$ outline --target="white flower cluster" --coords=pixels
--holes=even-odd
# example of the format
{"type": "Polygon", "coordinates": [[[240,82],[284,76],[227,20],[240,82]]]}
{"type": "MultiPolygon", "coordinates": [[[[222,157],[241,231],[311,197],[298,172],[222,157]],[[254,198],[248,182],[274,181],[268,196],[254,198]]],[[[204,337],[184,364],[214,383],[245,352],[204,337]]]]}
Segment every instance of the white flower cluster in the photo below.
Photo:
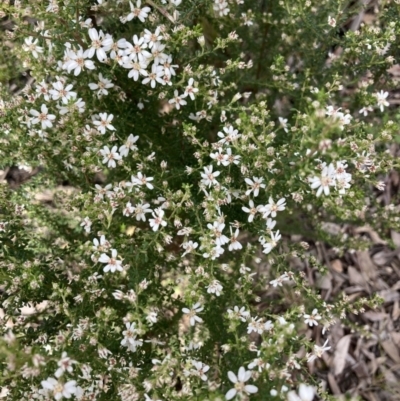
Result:
{"type": "Polygon", "coordinates": [[[209,379],[207,378],[206,374],[210,368],[210,366],[203,363],[199,361],[193,360],[189,360],[189,361],[195,369],[185,370],[184,373],[186,377],[190,376],[199,377],[202,381],[206,381],[209,379]]]}
{"type": "MultiPolygon", "coordinates": [[[[249,207],[242,207],[243,211],[249,214],[248,218],[248,222],[252,222],[257,213],[262,214],[262,218],[266,220],[266,231],[271,237],[267,239],[262,235],[259,240],[263,247],[263,252],[267,254],[276,246],[281,237],[279,230],[274,233],[272,230],[276,225],[276,221],[271,219],[276,217],[278,212],[285,210],[286,202],[284,198],[279,199],[276,203],[270,196],[268,204],[255,206],[253,199],[249,201],[249,207]]],[[[264,188],[266,184],[262,184],[262,178],[253,177],[253,181],[249,179],[246,179],[246,183],[252,186],[250,190],[246,191],[246,195],[247,195],[254,191],[254,196],[258,196],[259,188],[264,188]]]]}
{"type": "MultiPolygon", "coordinates": [[[[77,92],[72,91],[73,85],[71,84],[67,84],[67,79],[61,76],[56,78],[58,79],[50,85],[44,81],[36,85],[37,96],[43,96],[44,100],[48,102],[51,100],[59,102],[56,105],[58,111],[61,116],[74,111],[82,114],[85,110],[85,102],[80,98],[77,99],[77,92]]],[[[56,120],[56,115],[50,113],[46,104],[42,104],[40,110],[40,111],[31,108],[30,113],[32,117],[28,117],[26,124],[29,128],[38,124],[40,124],[40,129],[32,128],[31,133],[35,133],[44,139],[47,135],[46,130],[53,127],[53,125],[56,120]]]]}
{"type": "MultiPolygon", "coordinates": [[[[200,27],[184,24],[191,19],[190,2],[184,3],[185,21],[178,25],[180,0],[97,1],[92,7],[93,19],[73,14],[72,23],[78,28],[72,37],[63,40],[39,20],[35,35],[24,38],[21,55],[33,63],[32,76],[38,72],[40,61],[50,61],[32,87],[24,90],[28,107],[20,107],[18,123],[29,129],[29,139],[38,139],[44,150],[37,158],[43,161],[52,150],[55,157],[66,152],[56,146],[71,147],[70,155],[62,163],[85,182],[82,192],[65,209],[78,220],[80,238],[91,238],[79,247],[73,270],[61,269],[62,260],[53,263],[52,256],[66,254],[65,246],[46,256],[53,275],[69,283],[53,283],[50,309],[70,320],[53,336],[37,341],[50,356],[71,346],[83,352],[95,352],[96,364],[79,362],[82,373],[75,381],[65,379],[74,372],[74,363],[64,351],[60,359],[50,358],[58,366],[41,377],[42,389],[31,391],[38,400],[63,398],[96,399],[110,389],[110,378],[116,379],[115,392],[123,401],[156,400],[162,392],[174,391],[173,377],[182,380],[181,398],[207,397],[202,391],[215,391],[215,397],[247,399],[260,390],[251,381],[264,377],[278,377],[292,384],[301,362],[312,362],[331,348],[326,341],[314,346],[303,337],[300,344],[310,352],[296,350],[295,324],[306,325],[311,329],[323,328],[322,336],[333,318],[320,304],[307,308],[297,304],[281,317],[262,310],[249,301],[262,302],[252,286],[256,273],[253,264],[268,260],[272,265],[268,291],[278,294],[285,284],[296,282],[296,297],[310,291],[299,279],[303,272],[282,271],[283,262],[294,248],[284,246],[280,258],[263,257],[276,251],[282,238],[280,222],[292,201],[299,204],[333,192],[345,196],[353,181],[345,159],[354,164],[354,174],[373,172],[380,161],[372,146],[347,142],[354,156],[343,156],[345,147],[330,155],[328,150],[336,145],[330,129],[352,135],[353,118],[345,108],[330,106],[320,110],[321,96],[311,104],[325,123],[324,135],[308,139],[308,112],[288,110],[282,101],[282,118],[268,108],[268,90],[239,93],[240,85],[228,81],[230,75],[252,67],[251,54],[220,51],[241,38],[235,31],[211,44],[208,35],[200,36],[200,27]],[[243,357],[228,356],[227,361],[236,361],[234,367],[213,367],[207,353],[198,351],[203,345],[209,350],[218,325],[228,344],[218,345],[218,353],[236,352],[243,357]],[[119,17],[123,32],[130,32],[127,39],[105,32],[113,19],[104,12],[109,6],[119,17]],[[318,149],[330,162],[321,161],[305,181],[310,156],[318,149]],[[301,130],[310,149],[305,155],[289,139],[301,130]],[[107,181],[101,186],[86,178],[103,171],[107,181]],[[216,66],[212,57],[214,44],[221,57],[216,66]],[[169,138],[179,138],[179,148],[160,158],[177,144],[169,138]],[[281,350],[292,354],[280,359],[281,350]],[[194,57],[183,58],[195,48],[194,57]],[[220,130],[214,128],[217,120],[222,124],[220,130]],[[147,27],[135,32],[142,22],[147,27]],[[296,192],[289,193],[293,181],[296,192]],[[133,107],[132,116],[124,114],[133,107]],[[83,290],[70,295],[79,286],[83,290]],[[181,145],[183,158],[178,161],[181,145]],[[292,166],[300,168],[293,174],[292,166]]],[[[221,27],[235,14],[242,27],[260,24],[258,13],[242,9],[243,0],[212,0],[208,11],[221,27]]],[[[299,75],[288,65],[273,66],[271,88],[300,88],[299,75]]],[[[314,389],[301,384],[296,393],[281,383],[281,390],[272,389],[269,394],[293,401],[312,401],[314,389]]],[[[50,0],[46,12],[68,14],[70,8],[50,0]]],[[[389,106],[388,91],[374,94],[379,110],[389,106]]],[[[0,232],[14,229],[13,222],[0,222],[0,232]]],[[[13,302],[19,286],[18,277],[10,287],[13,302]]],[[[359,113],[367,116],[373,107],[365,106],[359,113]]],[[[293,40],[282,34],[282,47],[293,40]]],[[[329,16],[330,26],[340,24],[329,16]]],[[[39,287],[40,276],[30,287],[39,287]]],[[[33,365],[45,365],[36,357],[33,365]]],[[[336,141],[340,147],[347,139],[336,141]]]]}
{"type": "MultiPolygon", "coordinates": [[[[89,18],[82,26],[88,27],[89,44],[85,46],[82,40],[77,48],[70,43],[66,41],[63,61],[58,61],[58,69],[79,76],[83,70],[96,70],[96,63],[92,60],[95,56],[98,62],[109,64],[113,61],[121,67],[129,70],[128,77],[136,81],[142,76],[142,84],[155,88],[156,84],[167,85],[172,85],[171,78],[176,74],[175,70],[178,66],[172,63],[172,55],[165,53],[166,45],[162,29],[159,25],[153,32],[145,28],[141,36],[133,35],[131,43],[124,38],[116,40],[109,34],[91,27],[91,22],[89,18]]],[[[58,77],[56,82],[49,85],[46,81],[36,84],[37,97],[42,95],[47,102],[51,100],[60,101],[57,107],[61,116],[76,111],[82,114],[85,110],[85,103],[81,98],[77,98],[77,93],[72,91],[73,85],[68,83],[66,77],[58,77]]],[[[29,110],[33,118],[28,117],[26,123],[28,127],[40,124],[40,129],[33,129],[31,135],[35,134],[42,138],[47,138],[46,129],[52,128],[57,118],[55,114],[50,113],[46,104],[42,104],[40,111],[33,109],[29,110]]],[[[136,137],[130,136],[126,144],[120,147],[116,146],[110,147],[106,145],[98,151],[109,168],[115,168],[117,162],[127,155],[127,150],[132,148],[136,137]]],[[[190,78],[183,95],[175,90],[175,96],[168,102],[177,109],[186,104],[185,97],[190,97],[193,101],[198,90],[193,78],[190,78]]],[[[100,113],[92,116],[92,122],[99,133],[103,135],[108,131],[116,131],[112,123],[114,115],[106,113],[100,113]]],[[[96,91],[98,97],[107,96],[110,89],[116,87],[111,80],[99,73],[97,77],[98,81],[89,83],[90,90],[96,91]]],[[[134,6],[130,1],[131,12],[121,20],[125,22],[137,18],[143,23],[147,18],[151,8],[140,6],[142,1],[138,0],[134,6]]],[[[44,48],[37,45],[38,41],[31,36],[25,39],[23,50],[31,52],[36,59],[44,52],[44,48]]],[[[91,127],[87,124],[85,133],[90,134],[91,127]]]]}
{"type": "MultiPolygon", "coordinates": [[[[141,185],[149,189],[155,188],[151,183],[154,177],[147,177],[140,172],[135,176],[131,176],[131,182],[126,183],[124,188],[118,186],[113,188],[111,183],[104,187],[96,184],[96,188],[97,192],[94,198],[95,203],[103,202],[105,196],[109,201],[114,210],[119,206],[118,199],[126,196],[125,190],[128,188],[130,193],[134,187],[138,192],[141,185]]],[[[163,202],[161,206],[151,210],[149,203],[139,202],[135,205],[128,201],[122,211],[123,216],[130,217],[135,217],[136,220],[145,222],[147,219],[147,214],[151,214],[153,218],[149,219],[150,228],[154,231],[158,231],[160,227],[165,227],[167,224],[164,217],[165,213],[163,209],[167,206],[163,202]]],[[[92,256],[92,261],[105,263],[104,272],[109,272],[123,271],[122,260],[118,259],[118,253],[116,249],[111,249],[111,257],[106,253],[111,247],[110,243],[106,240],[104,235],[102,235],[99,242],[98,238],[93,239],[93,248],[95,252],[92,256]],[[101,251],[102,253],[98,256],[101,251]]],[[[92,226],[90,221],[87,217],[82,224],[86,227],[92,226]]],[[[161,198],[162,202],[166,199],[161,198]]],[[[190,244],[186,245],[189,249],[190,244]]],[[[158,204],[161,201],[157,200],[158,204]]]]}
{"type": "MultiPolygon", "coordinates": [[[[113,60],[122,67],[129,70],[128,77],[137,82],[142,75],[142,84],[149,84],[153,89],[157,84],[166,85],[164,84],[172,85],[171,78],[176,75],[175,70],[178,66],[172,63],[172,56],[165,53],[166,45],[162,43],[164,37],[159,26],[154,32],[145,29],[142,36],[133,35],[131,43],[123,38],[115,41],[110,34],[104,34],[102,30],[98,30],[95,28],[89,28],[88,33],[91,42],[89,46],[85,51],[81,46],[77,49],[73,49],[70,43],[66,43],[66,49],[64,55],[64,61],[59,65],[62,69],[67,70],[70,74],[73,70],[75,76],[79,75],[84,69],[94,70],[96,67],[92,59],[96,54],[97,60],[101,63],[107,63],[113,60]]],[[[106,89],[112,87],[112,82],[103,78],[99,73],[99,84],[89,84],[92,90],[100,89],[99,93],[103,95],[107,94],[106,89]]],[[[132,12],[126,18],[127,22],[136,16],[143,22],[147,16],[148,7],[140,8],[141,6],[134,8],[131,2],[132,12]]]]}
{"type": "Polygon", "coordinates": [[[346,114],[341,111],[340,112],[341,108],[335,108],[332,106],[327,106],[326,115],[331,117],[334,122],[338,124],[341,130],[343,130],[346,125],[350,124],[352,118],[351,114],[346,113],[346,114]]]}
{"type": "Polygon", "coordinates": [[[350,184],[352,177],[352,175],[346,172],[347,165],[345,160],[336,162],[336,166],[331,162],[328,166],[325,162],[320,163],[319,168],[321,171],[320,175],[308,178],[312,189],[317,189],[316,196],[319,197],[323,193],[328,196],[332,187],[339,191],[337,192],[342,195],[346,193],[346,190],[350,188],[350,184]]]}
{"type": "MultiPolygon", "coordinates": [[[[208,249],[203,253],[203,257],[214,260],[224,253],[224,245],[229,244],[228,251],[240,250],[243,246],[238,239],[240,233],[239,228],[232,229],[233,224],[230,225],[230,238],[222,233],[226,226],[223,215],[219,211],[213,222],[206,225],[210,231],[209,242],[205,238],[199,249],[208,249]],[[213,245],[211,248],[207,244],[213,245]]],[[[268,254],[274,248],[281,237],[279,230],[274,233],[272,230],[276,225],[276,221],[271,219],[276,217],[278,212],[285,210],[286,202],[284,198],[279,199],[276,203],[270,196],[268,204],[255,206],[252,199],[249,200],[249,207],[243,206],[242,210],[249,215],[247,221],[252,223],[256,214],[260,213],[266,222],[266,232],[271,236],[267,240],[263,235],[259,240],[264,249],[263,252],[268,254]]],[[[232,164],[239,165],[241,157],[233,154],[231,146],[237,144],[242,135],[232,126],[228,126],[223,129],[224,132],[218,132],[219,140],[217,144],[217,152],[211,153],[210,157],[215,161],[217,165],[226,167],[232,164]]],[[[213,188],[226,193],[225,203],[232,203],[231,192],[218,181],[221,171],[215,171],[212,164],[203,168],[200,184],[208,188],[213,188]]],[[[254,177],[251,179],[246,177],[245,182],[249,187],[245,192],[246,196],[258,197],[261,189],[265,189],[265,185],[262,177],[254,177]]],[[[197,248],[198,244],[190,241],[182,245],[185,249],[185,255],[197,248]],[[191,251],[186,251],[187,247],[191,251]]],[[[204,188],[203,190],[207,197],[213,199],[204,188]]]]}
{"type": "Polygon", "coordinates": [[[124,347],[127,347],[128,350],[132,352],[136,352],[137,348],[142,346],[143,344],[143,340],[137,338],[138,333],[139,333],[135,323],[131,323],[127,322],[126,325],[126,330],[122,332],[122,333],[124,337],[120,344],[124,347]]]}
{"type": "Polygon", "coordinates": [[[247,397],[251,394],[258,393],[258,389],[255,385],[245,384],[250,379],[252,375],[252,371],[246,371],[244,367],[240,367],[237,375],[230,371],[228,373],[228,377],[230,381],[234,384],[234,388],[230,389],[225,396],[226,400],[230,400],[236,396],[243,397],[247,397]]]}
{"type": "MultiPolygon", "coordinates": [[[[77,382],[74,380],[67,381],[60,379],[66,373],[73,373],[73,364],[77,363],[77,362],[69,358],[66,352],[63,352],[61,359],[57,362],[58,368],[54,375],[57,378],[50,377],[45,380],[41,382],[43,389],[38,392],[42,397],[53,397],[57,401],[61,400],[63,397],[68,398],[81,392],[81,388],[76,386],[77,382]]],[[[37,363],[41,363],[38,360],[37,363]]]]}
{"type": "Polygon", "coordinates": [[[230,11],[229,5],[227,0],[214,0],[213,8],[215,13],[217,17],[223,17],[228,15],[230,11]]]}

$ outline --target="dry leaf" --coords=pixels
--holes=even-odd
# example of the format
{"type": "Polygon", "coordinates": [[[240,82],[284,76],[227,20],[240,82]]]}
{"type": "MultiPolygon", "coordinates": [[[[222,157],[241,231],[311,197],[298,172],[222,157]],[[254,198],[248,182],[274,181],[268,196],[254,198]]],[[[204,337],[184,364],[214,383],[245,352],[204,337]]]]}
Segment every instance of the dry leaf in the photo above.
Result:
{"type": "Polygon", "coordinates": [[[400,76],[400,65],[398,64],[396,64],[392,66],[386,71],[389,73],[395,76],[400,76]]]}
{"type": "Polygon", "coordinates": [[[365,362],[363,361],[359,361],[361,362],[357,362],[354,366],[353,364],[352,369],[356,374],[359,379],[368,378],[369,376],[369,374],[367,366],[365,362]]]}
{"type": "Polygon", "coordinates": [[[342,273],[343,271],[343,267],[342,263],[339,259],[335,259],[330,262],[333,270],[339,273],[342,273]]]}
{"type": "Polygon", "coordinates": [[[390,370],[385,368],[384,366],[380,366],[380,370],[381,370],[387,382],[392,383],[398,383],[398,379],[396,377],[390,370]]]}
{"type": "Polygon", "coordinates": [[[363,288],[367,288],[367,283],[365,279],[362,275],[357,269],[352,266],[349,266],[348,269],[349,280],[352,285],[360,286],[363,288]]]}
{"type": "Polygon", "coordinates": [[[353,335],[349,334],[341,338],[337,344],[336,347],[334,355],[332,364],[334,369],[334,375],[337,376],[342,373],[345,367],[348,352],[352,336],[353,335]]]}
{"type": "Polygon", "coordinates": [[[378,295],[383,298],[385,303],[393,302],[400,299],[400,295],[397,291],[389,290],[378,291],[378,295]]]}
{"type": "Polygon", "coordinates": [[[364,287],[362,286],[350,286],[346,288],[344,290],[346,294],[356,294],[354,298],[353,296],[352,299],[354,299],[359,296],[364,292],[366,291],[364,287]]]}
{"type": "Polygon", "coordinates": [[[328,373],[328,381],[331,391],[336,395],[340,395],[341,393],[340,389],[334,377],[331,373],[328,373]]]}
{"type": "Polygon", "coordinates": [[[400,358],[399,351],[397,347],[393,342],[393,341],[389,339],[390,340],[383,341],[381,344],[383,348],[387,354],[391,359],[397,363],[400,363],[400,358]]]}
{"type": "Polygon", "coordinates": [[[357,234],[363,233],[367,233],[370,237],[373,244],[387,244],[387,242],[381,239],[377,232],[372,229],[372,228],[368,226],[365,226],[361,227],[355,228],[354,232],[357,234]]]}
{"type": "Polygon", "coordinates": [[[377,321],[381,321],[388,317],[388,314],[383,312],[379,312],[369,311],[363,314],[363,316],[367,318],[368,320],[376,322],[377,321]]]}
{"type": "Polygon", "coordinates": [[[321,289],[327,290],[331,290],[332,288],[332,275],[328,273],[328,274],[318,277],[317,282],[317,287],[321,289]]]}
{"type": "Polygon", "coordinates": [[[360,269],[360,271],[365,272],[368,278],[373,279],[377,276],[377,268],[375,264],[373,262],[368,251],[361,251],[356,253],[358,265],[360,269]]]}
{"type": "Polygon", "coordinates": [[[379,401],[379,398],[376,397],[375,393],[370,392],[366,394],[365,393],[365,397],[370,401],[379,401]]]}
{"type": "Polygon", "coordinates": [[[400,247],[400,233],[397,232],[393,230],[391,230],[391,238],[393,242],[396,247],[396,248],[400,247]]]}
{"type": "Polygon", "coordinates": [[[391,288],[391,290],[400,290],[400,281],[397,281],[396,284],[394,284],[391,288]]]}
{"type": "Polygon", "coordinates": [[[392,313],[392,317],[393,321],[396,321],[400,316],[400,312],[399,301],[396,300],[394,303],[392,313]]]}
{"type": "Polygon", "coordinates": [[[390,335],[395,344],[400,347],[400,333],[396,332],[391,332],[390,335]]]}
{"type": "Polygon", "coordinates": [[[391,253],[387,250],[383,250],[373,255],[372,259],[376,265],[381,266],[383,266],[387,264],[392,258],[391,253]]]}
{"type": "Polygon", "coordinates": [[[373,260],[378,266],[382,266],[390,264],[390,263],[395,257],[399,255],[400,251],[400,248],[396,248],[395,250],[391,251],[389,249],[385,249],[377,253],[373,256],[373,260]]]}

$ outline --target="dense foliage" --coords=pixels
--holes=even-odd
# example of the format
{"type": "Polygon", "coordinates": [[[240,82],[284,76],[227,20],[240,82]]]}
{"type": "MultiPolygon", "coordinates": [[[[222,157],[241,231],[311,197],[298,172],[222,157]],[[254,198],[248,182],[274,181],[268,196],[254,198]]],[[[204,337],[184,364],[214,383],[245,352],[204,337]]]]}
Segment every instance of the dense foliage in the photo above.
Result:
{"type": "Polygon", "coordinates": [[[387,0],[371,25],[356,22],[367,2],[336,0],[108,0],[19,0],[2,2],[0,140],[1,167],[17,166],[32,177],[19,185],[0,185],[1,302],[4,311],[1,350],[3,396],[11,400],[48,400],[74,397],[79,400],[213,400],[234,398],[312,400],[314,395],[330,398],[306,366],[331,348],[325,337],[335,320],[378,303],[378,299],[360,299],[351,304],[345,296],[328,305],[293,261],[306,259],[320,278],[327,270],[308,252],[310,244],[325,240],[339,256],[345,249],[363,247],[363,243],[328,228],[330,223],[370,224],[384,237],[388,226],[399,227],[396,209],[377,200],[375,193],[385,190],[384,175],[399,163],[387,150],[398,138],[399,113],[390,104],[389,91],[398,84],[389,70],[398,58],[400,23],[398,2],[387,0]],[[307,333],[307,326],[321,329],[318,344],[307,333]],[[31,306],[30,314],[20,310],[31,306]]]}

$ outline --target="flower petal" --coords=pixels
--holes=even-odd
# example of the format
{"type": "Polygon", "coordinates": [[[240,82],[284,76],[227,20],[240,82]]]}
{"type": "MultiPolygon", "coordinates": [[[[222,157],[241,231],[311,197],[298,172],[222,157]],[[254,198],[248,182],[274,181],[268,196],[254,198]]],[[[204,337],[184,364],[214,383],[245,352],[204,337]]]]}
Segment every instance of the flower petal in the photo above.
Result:
{"type": "Polygon", "coordinates": [[[308,386],[302,383],[299,387],[299,395],[302,401],[312,401],[314,397],[314,390],[312,386],[308,386]]]}
{"type": "Polygon", "coordinates": [[[110,260],[109,256],[107,256],[107,255],[103,253],[98,260],[99,262],[104,263],[108,263],[110,260]]]}
{"type": "Polygon", "coordinates": [[[228,376],[229,380],[233,383],[237,383],[238,380],[236,376],[232,371],[228,371],[228,376]]]}
{"type": "Polygon", "coordinates": [[[252,385],[247,385],[245,386],[245,390],[248,394],[249,393],[253,394],[258,392],[258,388],[256,386],[252,385]]]}
{"type": "Polygon", "coordinates": [[[235,398],[236,393],[237,393],[236,389],[233,388],[231,389],[227,392],[225,396],[226,400],[231,400],[234,396],[235,398]]]}

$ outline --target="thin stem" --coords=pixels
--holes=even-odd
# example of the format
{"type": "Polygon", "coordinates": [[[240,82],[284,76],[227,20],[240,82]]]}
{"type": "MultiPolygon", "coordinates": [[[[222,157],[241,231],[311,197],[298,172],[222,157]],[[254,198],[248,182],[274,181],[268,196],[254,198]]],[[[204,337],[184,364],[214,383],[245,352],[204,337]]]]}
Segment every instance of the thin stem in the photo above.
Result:
{"type": "Polygon", "coordinates": [[[159,12],[167,18],[174,24],[175,24],[175,21],[173,17],[164,9],[155,4],[152,0],[146,0],[146,3],[158,10],[159,12]]]}
{"type": "MultiPolygon", "coordinates": [[[[84,50],[86,46],[85,44],[82,40],[82,39],[77,31],[72,31],[74,32],[71,32],[74,37],[80,46],[81,46],[84,50]]],[[[58,20],[67,27],[68,27],[68,25],[66,21],[62,18],[59,17],[58,20]]]]}

